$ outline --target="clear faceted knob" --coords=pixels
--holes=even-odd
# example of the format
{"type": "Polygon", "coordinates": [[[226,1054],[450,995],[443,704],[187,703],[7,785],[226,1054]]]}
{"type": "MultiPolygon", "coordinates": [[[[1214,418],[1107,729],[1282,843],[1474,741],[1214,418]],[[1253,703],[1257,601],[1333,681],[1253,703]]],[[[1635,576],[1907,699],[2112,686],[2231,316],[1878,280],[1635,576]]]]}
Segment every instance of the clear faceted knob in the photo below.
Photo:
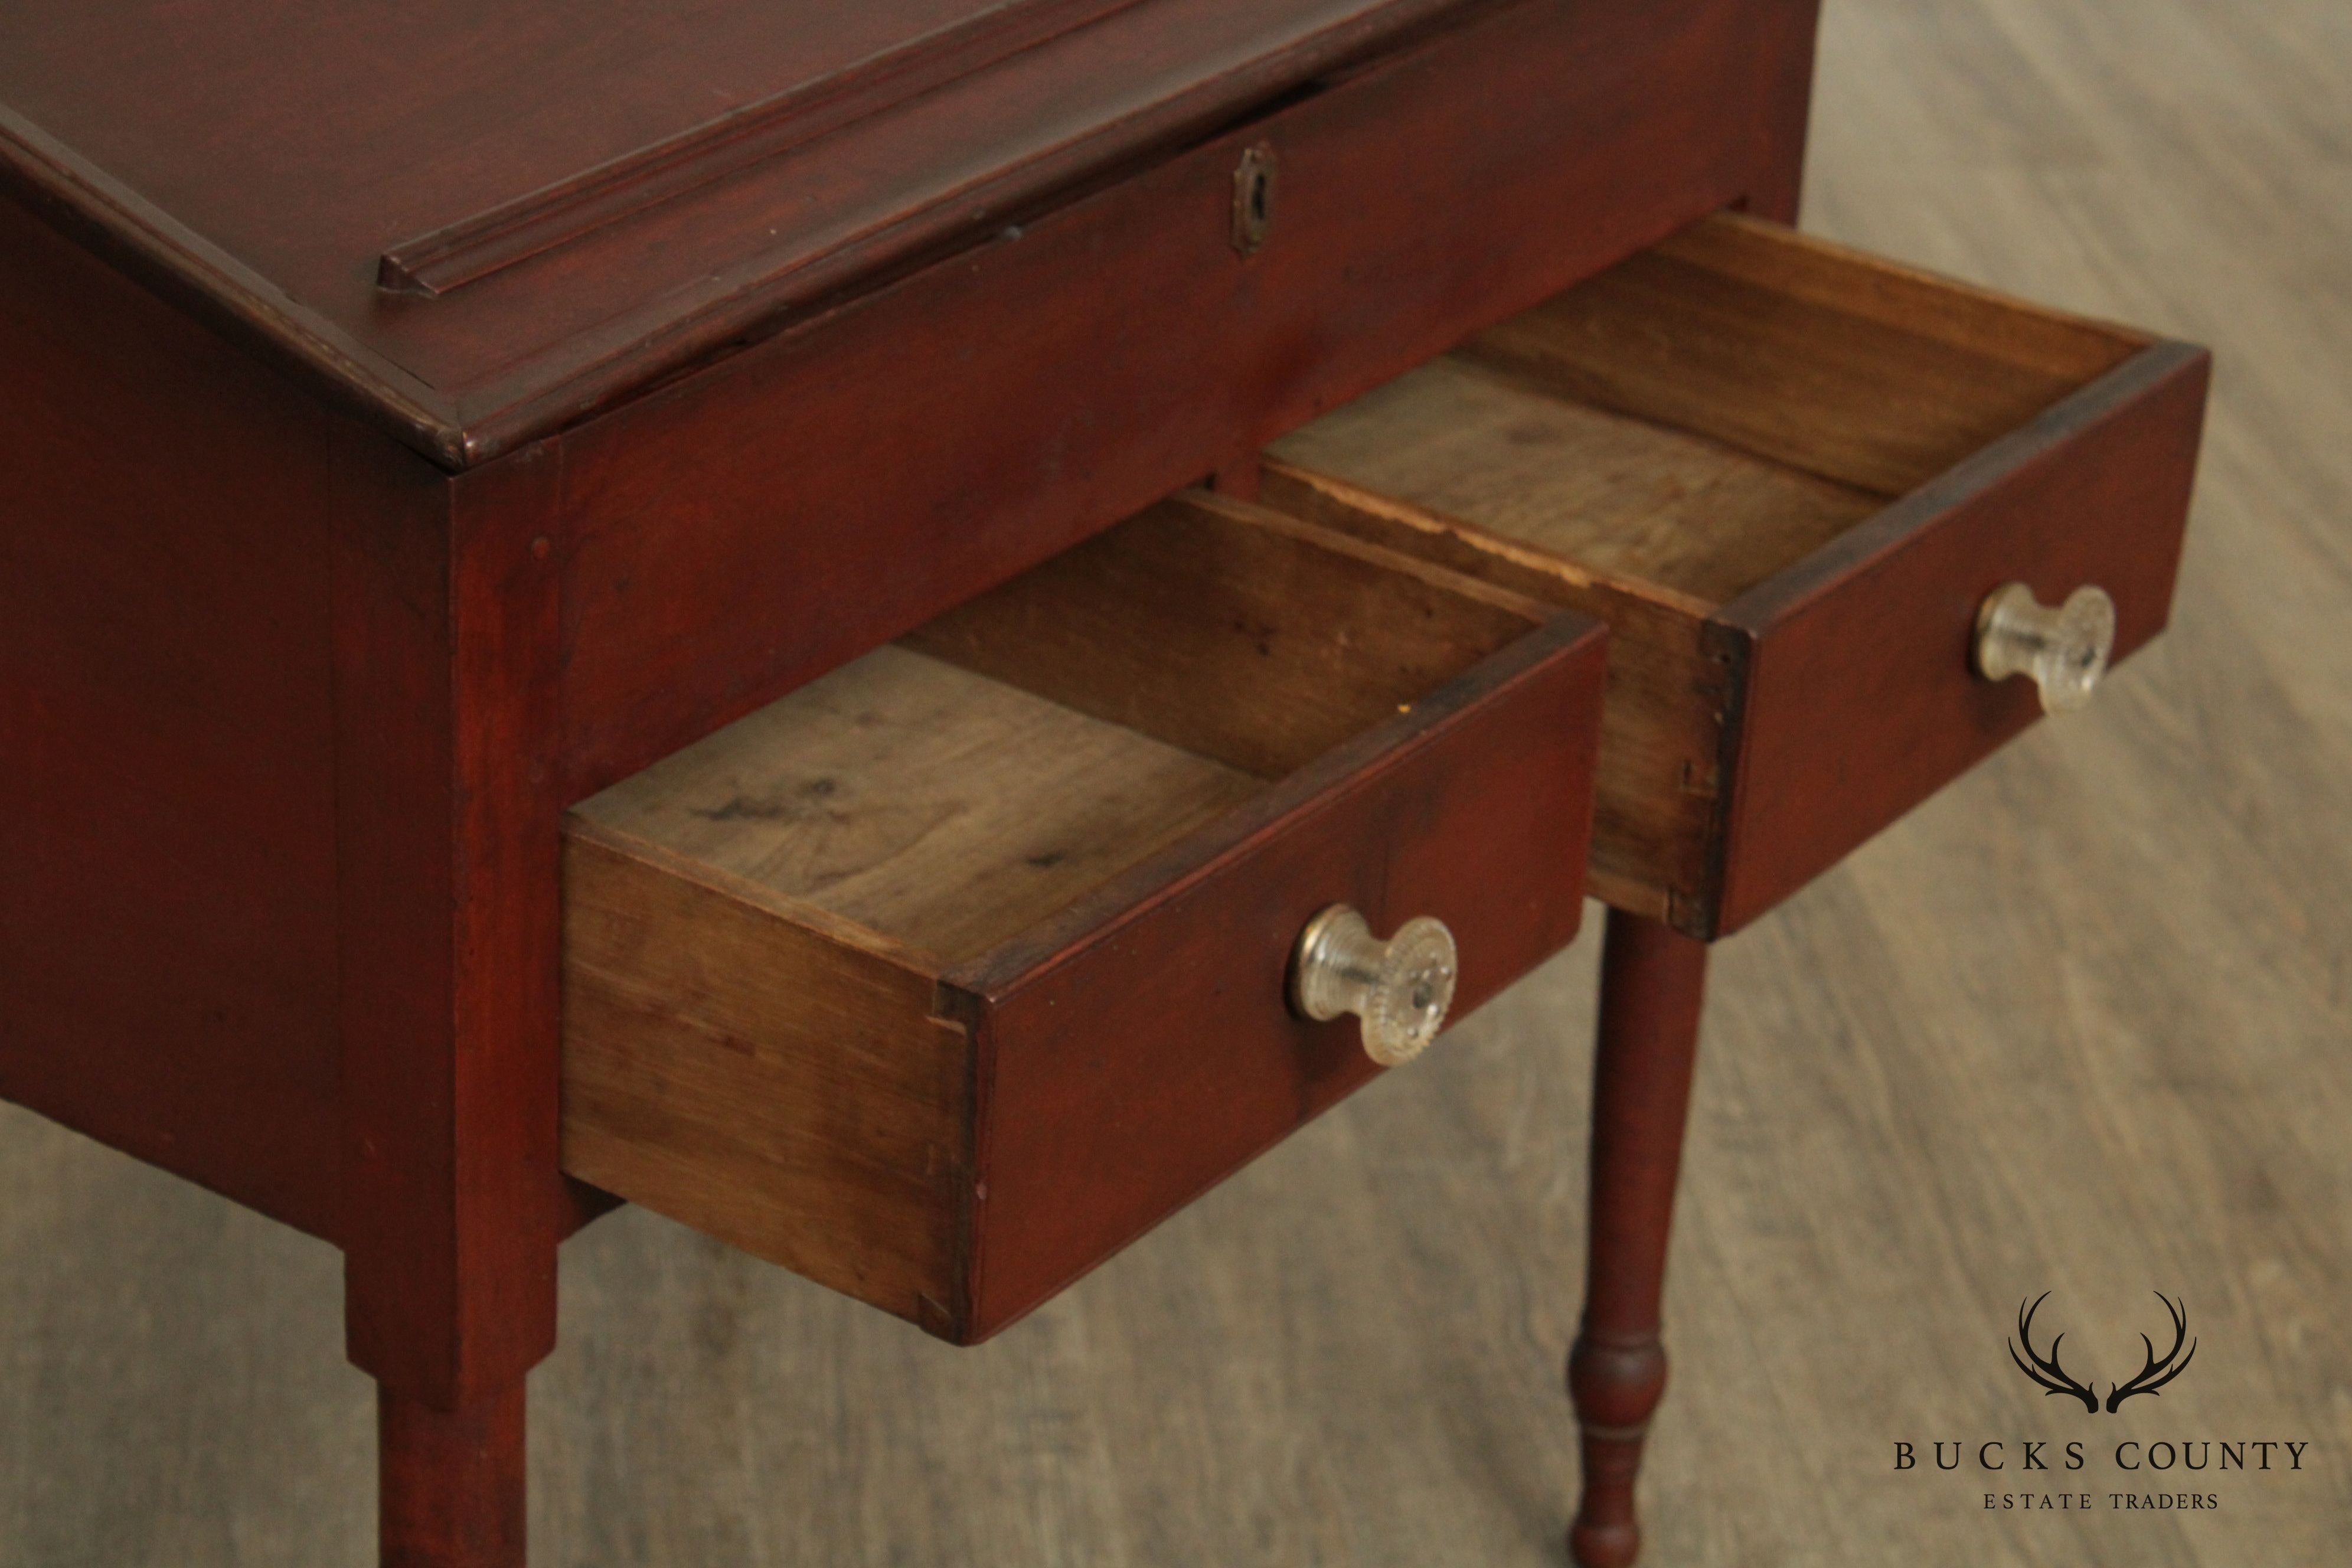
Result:
{"type": "Polygon", "coordinates": [[[1982,604],[1978,617],[1975,655],[1978,670],[1989,679],[1999,680],[2021,674],[2031,676],[2037,684],[2045,711],[2055,712],[2082,708],[2090,699],[2107,667],[2116,634],[2116,606],[2107,593],[2095,586],[2078,587],[2057,607],[2042,605],[2024,584],[2011,582],[1995,590],[1982,604]]]}
{"type": "Polygon", "coordinates": [[[1422,1053],[1442,1026],[1454,993],[1457,973],[1456,949],[1452,934],[1442,921],[1426,916],[1409,921],[1385,943],[1374,936],[1363,917],[1349,906],[1333,905],[1311,919],[1297,941],[1291,998],[1298,1013],[1323,1022],[1351,1013],[1360,1017],[1363,1045],[1370,1058],[1383,1067],[1398,1066],[1422,1053]]]}

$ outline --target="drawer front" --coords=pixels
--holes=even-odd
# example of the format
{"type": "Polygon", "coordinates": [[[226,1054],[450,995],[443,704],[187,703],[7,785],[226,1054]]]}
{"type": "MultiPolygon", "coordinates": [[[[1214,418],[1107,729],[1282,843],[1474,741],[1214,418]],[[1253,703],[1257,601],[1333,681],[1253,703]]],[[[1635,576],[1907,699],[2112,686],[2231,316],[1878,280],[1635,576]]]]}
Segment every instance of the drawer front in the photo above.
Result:
{"type": "Polygon", "coordinates": [[[1971,664],[1979,606],[2002,584],[2022,582],[2048,605],[2087,584],[2105,589],[2116,605],[2114,658],[2118,661],[2163,630],[2173,596],[2206,399],[2210,361],[2201,349],[2163,343],[2151,348],[1810,559],[1726,607],[1717,618],[1745,664],[1744,700],[1730,742],[1732,791],[1724,843],[1720,931],[1734,930],[1778,902],[2042,715],[2037,689],[2030,679],[1987,680],[1971,664]]]}
{"type": "Polygon", "coordinates": [[[1351,904],[1383,935],[1419,915],[1442,919],[1459,942],[1460,972],[1453,1015],[1460,1017],[1573,938],[1580,913],[1605,657],[1602,645],[1573,625],[1529,638],[1482,689],[1465,680],[1434,696],[1415,719],[1429,722],[1403,746],[1379,733],[1331,759],[1214,858],[1169,880],[1165,867],[1139,868],[1131,886],[1108,890],[1129,912],[1098,925],[1092,909],[1003,962],[1003,979],[971,976],[984,1112],[972,1283],[973,1338],[997,1331],[1376,1074],[1352,1018],[1310,1023],[1285,1006],[1282,987],[1300,931],[1327,905],[1351,904]]]}
{"type": "Polygon", "coordinates": [[[1580,915],[1607,640],[1598,624],[1229,499],[1193,492],[1150,510],[582,804],[568,828],[563,1164],[569,1173],[964,1342],[996,1331],[1374,1073],[1372,1033],[1353,1016],[1311,1023],[1292,1009],[1292,958],[1310,921],[1336,904],[1358,910],[1377,940],[1425,915],[1452,932],[1454,1018],[1571,940],[1580,915]]]}
{"type": "Polygon", "coordinates": [[[1503,5],[1162,163],[588,423],[564,437],[565,731],[572,795],[596,790],[1223,465],[1235,452],[1284,431],[1713,207],[1744,199],[1769,212],[1792,207],[1811,53],[1814,0],[1671,0],[1645,6],[1544,4],[1503,5]],[[1235,174],[1256,149],[1272,156],[1272,223],[1254,251],[1234,244],[1235,174]]]}

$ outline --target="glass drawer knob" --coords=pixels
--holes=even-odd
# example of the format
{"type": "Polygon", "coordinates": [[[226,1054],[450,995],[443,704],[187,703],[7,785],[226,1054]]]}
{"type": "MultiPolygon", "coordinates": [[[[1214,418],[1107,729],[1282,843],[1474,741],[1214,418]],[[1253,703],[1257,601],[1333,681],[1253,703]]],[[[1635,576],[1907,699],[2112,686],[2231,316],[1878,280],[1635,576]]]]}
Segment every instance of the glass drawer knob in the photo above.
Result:
{"type": "Polygon", "coordinates": [[[1429,916],[1410,920],[1385,943],[1374,936],[1363,916],[1347,905],[1334,905],[1318,913],[1303,930],[1296,950],[1291,994],[1296,1010],[1311,1020],[1328,1021],[1351,1013],[1360,1017],[1363,1046],[1370,1058],[1383,1067],[1398,1066],[1422,1053],[1442,1026],[1456,986],[1457,961],[1454,940],[1444,923],[1429,916]]]}
{"type": "Polygon", "coordinates": [[[1996,682],[2020,674],[2031,676],[2037,685],[2045,712],[2078,710],[2089,700],[2107,667],[2116,630],[2114,601],[2101,587],[2078,587],[2057,607],[2042,605],[2024,584],[2012,582],[1995,590],[1982,602],[1977,622],[1975,661],[1980,674],[1996,682]]]}

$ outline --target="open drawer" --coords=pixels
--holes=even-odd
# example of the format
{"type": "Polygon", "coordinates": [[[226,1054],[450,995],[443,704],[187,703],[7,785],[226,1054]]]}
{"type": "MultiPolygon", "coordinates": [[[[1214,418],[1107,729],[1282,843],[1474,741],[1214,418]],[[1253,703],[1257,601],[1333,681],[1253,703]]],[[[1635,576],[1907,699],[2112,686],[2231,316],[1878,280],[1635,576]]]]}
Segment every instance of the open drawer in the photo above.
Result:
{"type": "Polygon", "coordinates": [[[1755,918],[2030,722],[2042,710],[2084,696],[2101,671],[2162,629],[2172,595],[2209,376],[2203,351],[2040,310],[1812,240],[1778,226],[1728,215],[1706,220],[1281,440],[1269,452],[1263,499],[1285,510],[1606,619],[1613,636],[1597,807],[1592,889],[1612,902],[1710,939],[1755,918]]]}
{"type": "Polygon", "coordinates": [[[1546,604],[1202,492],[1166,502],[582,804],[566,825],[563,1163],[570,1173],[961,1342],[981,1339],[1027,1310],[1379,1070],[1369,1048],[1411,1049],[1451,986],[1457,1016],[1572,939],[1580,917],[1605,661],[1602,628],[1546,604]],[[1344,904],[1382,937],[1423,916],[1449,929],[1459,964],[1424,924],[1382,974],[1331,966],[1345,942],[1298,957],[1310,921],[1344,904]],[[1296,997],[1361,985],[1390,1034],[1351,1017],[1309,1020],[1296,997]]]}

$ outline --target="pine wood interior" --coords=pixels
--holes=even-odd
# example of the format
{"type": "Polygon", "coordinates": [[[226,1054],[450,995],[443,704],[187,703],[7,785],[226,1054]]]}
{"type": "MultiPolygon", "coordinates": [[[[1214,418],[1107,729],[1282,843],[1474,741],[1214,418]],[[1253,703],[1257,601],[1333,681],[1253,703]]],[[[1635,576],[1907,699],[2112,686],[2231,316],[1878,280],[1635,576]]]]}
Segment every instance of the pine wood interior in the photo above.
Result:
{"type": "Polygon", "coordinates": [[[794,900],[800,900],[950,963],[974,956],[1263,787],[1262,781],[1216,762],[909,649],[883,647],[597,797],[583,814],[794,900]]]}
{"type": "Polygon", "coordinates": [[[1879,510],[1883,496],[1741,451],[1717,441],[1560,396],[1530,375],[1457,354],[1408,374],[1278,445],[1282,457],[1578,563],[1596,574],[1712,605],[1724,602],[1879,510]]]}
{"type": "Polygon", "coordinates": [[[1717,606],[1737,597],[2120,363],[2149,341],[2126,331],[2070,318],[1809,239],[1780,226],[1721,214],[1477,337],[1444,359],[1399,379],[1276,444],[1277,458],[1412,503],[1570,561],[1601,577],[1717,606]]]}
{"type": "Polygon", "coordinates": [[[584,821],[840,919],[944,965],[977,957],[1404,706],[1537,625],[1549,613],[1538,603],[1204,493],[1175,499],[751,715],[581,805],[584,821]]]}

